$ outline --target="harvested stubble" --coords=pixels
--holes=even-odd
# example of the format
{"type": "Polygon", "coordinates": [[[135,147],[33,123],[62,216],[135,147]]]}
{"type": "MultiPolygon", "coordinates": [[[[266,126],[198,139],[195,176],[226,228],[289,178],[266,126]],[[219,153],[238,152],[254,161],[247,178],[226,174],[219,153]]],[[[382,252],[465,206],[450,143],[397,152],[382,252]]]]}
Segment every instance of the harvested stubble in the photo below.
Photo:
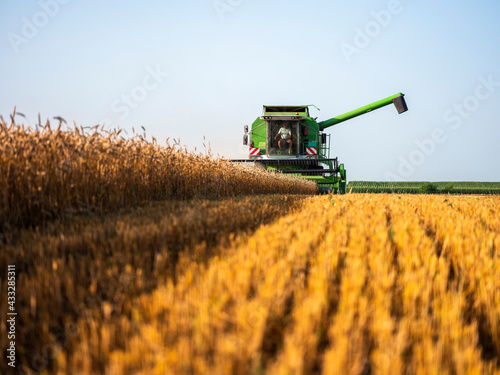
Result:
{"type": "Polygon", "coordinates": [[[311,194],[317,191],[316,184],[288,176],[269,174],[256,170],[250,170],[204,155],[189,153],[178,145],[161,147],[154,140],[150,142],[140,135],[128,140],[120,136],[120,131],[112,132],[98,131],[98,126],[88,130],[74,126],[73,130],[52,129],[48,120],[45,126],[34,129],[13,123],[9,125],[1,118],[0,126],[0,234],[16,226],[32,226],[76,211],[93,212],[105,212],[122,207],[134,206],[147,201],[169,199],[188,199],[196,197],[215,198],[240,195],[277,193],[286,194],[311,194]]]}
{"type": "MultiPolygon", "coordinates": [[[[17,327],[16,341],[19,364],[24,366],[26,373],[43,371],[57,372],[52,361],[60,349],[70,358],[78,343],[103,316],[125,322],[135,319],[135,310],[130,309],[134,300],[142,294],[149,292],[159,283],[175,279],[175,271],[187,260],[197,262],[202,266],[209,260],[215,245],[228,245],[233,236],[245,234],[261,225],[300,208],[305,195],[273,196],[262,195],[237,198],[227,198],[219,200],[166,201],[152,203],[133,209],[126,209],[104,216],[85,216],[63,221],[54,221],[35,231],[24,229],[8,234],[5,240],[7,244],[0,253],[0,268],[5,270],[10,263],[17,266],[17,299],[16,308],[20,322],[17,327]],[[84,326],[77,326],[78,319],[85,321],[84,326]],[[179,254],[184,254],[179,266],[179,254]]],[[[102,373],[108,359],[100,352],[88,352],[93,364],[88,373],[102,373]]],[[[6,311],[7,298],[0,299],[0,311],[6,311]]],[[[0,325],[0,337],[6,337],[6,322],[0,325]]],[[[7,290],[6,282],[2,274],[0,289],[7,290]]],[[[7,373],[6,361],[2,361],[0,372],[7,373]]],[[[0,349],[5,352],[7,340],[0,342],[0,349]]],[[[73,373],[79,370],[73,367],[67,371],[73,373]]]]}
{"type": "MultiPolygon", "coordinates": [[[[492,197],[473,198],[430,196],[361,195],[314,197],[304,203],[304,209],[259,229],[244,243],[236,241],[211,260],[208,266],[185,260],[176,283],[169,281],[131,303],[132,319],[126,319],[97,313],[71,357],[59,356],[59,370],[77,369],[86,374],[93,369],[92,358],[105,358],[106,373],[115,374],[261,374],[361,374],[365,373],[382,374],[499,374],[500,339],[500,198],[492,197]]],[[[89,324],[82,320],[78,324],[82,331],[89,324]]]]}

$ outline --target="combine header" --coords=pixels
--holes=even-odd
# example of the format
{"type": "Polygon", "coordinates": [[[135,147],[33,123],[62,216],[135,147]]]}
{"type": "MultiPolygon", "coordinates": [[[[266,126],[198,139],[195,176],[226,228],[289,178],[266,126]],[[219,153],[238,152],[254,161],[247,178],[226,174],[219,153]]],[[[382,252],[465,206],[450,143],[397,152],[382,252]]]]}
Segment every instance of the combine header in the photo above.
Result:
{"type": "Polygon", "coordinates": [[[330,158],[330,135],[325,133],[324,130],[345,121],[394,103],[399,114],[408,110],[402,92],[392,96],[349,112],[324,121],[318,122],[310,116],[309,109],[310,105],[292,106],[274,106],[264,105],[263,110],[263,115],[256,119],[249,130],[246,124],[244,128],[243,144],[249,146],[249,159],[233,159],[232,162],[247,163],[253,163],[257,167],[276,172],[296,175],[316,182],[322,191],[330,192],[345,193],[346,179],[346,171],[343,164],[339,164],[338,158],[330,158]]]}

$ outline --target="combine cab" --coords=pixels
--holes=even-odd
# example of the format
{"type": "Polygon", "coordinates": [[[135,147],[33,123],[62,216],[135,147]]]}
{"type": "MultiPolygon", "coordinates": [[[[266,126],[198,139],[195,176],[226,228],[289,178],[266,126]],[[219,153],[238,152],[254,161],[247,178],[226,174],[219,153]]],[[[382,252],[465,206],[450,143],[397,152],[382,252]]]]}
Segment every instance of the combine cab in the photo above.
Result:
{"type": "Polygon", "coordinates": [[[325,133],[324,130],[345,121],[388,105],[394,104],[399,114],[407,111],[404,94],[400,93],[395,95],[325,121],[319,122],[310,116],[309,105],[295,106],[263,106],[263,114],[253,122],[250,130],[246,125],[242,144],[249,146],[249,159],[236,159],[230,161],[242,163],[253,163],[258,167],[278,173],[291,174],[315,181],[323,192],[330,192],[345,193],[346,179],[346,171],[343,164],[339,164],[338,158],[330,158],[330,135],[325,133]]]}

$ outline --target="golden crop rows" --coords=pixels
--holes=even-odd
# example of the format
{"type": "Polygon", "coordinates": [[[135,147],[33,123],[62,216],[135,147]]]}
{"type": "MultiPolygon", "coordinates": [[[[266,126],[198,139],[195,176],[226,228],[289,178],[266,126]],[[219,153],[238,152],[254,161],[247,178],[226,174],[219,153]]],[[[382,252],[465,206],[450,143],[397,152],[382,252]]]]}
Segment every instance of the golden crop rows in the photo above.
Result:
{"type": "Polygon", "coordinates": [[[262,227],[246,240],[234,239],[231,246],[223,245],[207,265],[191,261],[186,253],[176,282],[170,279],[132,302],[130,317],[110,315],[111,306],[106,304],[90,319],[81,319],[77,325],[83,333],[71,357],[64,354],[58,357],[58,370],[62,373],[68,369],[88,373],[97,369],[96,363],[104,364],[102,371],[112,374],[262,374],[364,374],[468,374],[499,373],[500,341],[500,199],[495,197],[402,196],[361,194],[357,195],[313,197],[302,203],[303,209],[262,227]]]}
{"type": "MultiPolygon", "coordinates": [[[[216,245],[224,246],[230,244],[230,239],[247,232],[301,207],[301,203],[308,197],[303,195],[275,196],[271,199],[263,195],[215,200],[167,201],[150,203],[134,209],[126,209],[104,216],[82,216],[59,222],[52,222],[36,230],[22,229],[16,232],[7,234],[0,253],[0,266],[5,270],[8,264],[17,265],[17,297],[16,310],[22,319],[16,335],[17,351],[21,363],[28,369],[37,371],[53,369],[53,358],[60,349],[71,355],[76,342],[82,337],[74,323],[80,318],[102,313],[103,306],[112,306],[112,314],[116,317],[126,317],[131,315],[131,303],[137,296],[150,291],[159,283],[175,278],[176,269],[186,260],[180,259],[180,254],[202,264],[209,260],[216,245]]],[[[0,324],[0,337],[7,337],[6,324],[0,324]]],[[[0,311],[6,311],[7,299],[0,299],[0,311]]],[[[6,361],[1,361],[0,374],[6,371],[6,361]]],[[[0,281],[0,288],[6,290],[6,280],[2,277],[0,281]]],[[[96,324],[93,320],[88,320],[89,326],[96,324]]]]}
{"type": "Polygon", "coordinates": [[[1,118],[0,126],[0,233],[16,226],[36,225],[48,219],[52,219],[76,212],[104,212],[122,207],[135,206],[147,201],[169,199],[188,199],[196,197],[215,198],[252,194],[280,193],[285,194],[311,194],[317,191],[315,183],[288,176],[267,174],[258,170],[251,170],[203,155],[188,152],[178,144],[159,146],[154,139],[150,143],[140,134],[129,140],[120,136],[120,131],[114,132],[98,131],[97,127],[86,130],[75,126],[71,130],[51,129],[49,121],[45,126],[34,129],[13,123],[9,125],[1,118]]]}

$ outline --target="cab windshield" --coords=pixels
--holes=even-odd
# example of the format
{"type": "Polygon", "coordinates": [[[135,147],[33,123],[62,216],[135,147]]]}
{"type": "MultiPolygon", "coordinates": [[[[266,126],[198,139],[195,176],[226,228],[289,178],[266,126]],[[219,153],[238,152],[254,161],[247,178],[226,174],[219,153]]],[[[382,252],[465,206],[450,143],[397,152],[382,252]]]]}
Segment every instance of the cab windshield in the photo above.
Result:
{"type": "Polygon", "coordinates": [[[295,156],[299,154],[299,125],[297,121],[272,120],[267,122],[267,139],[266,141],[267,145],[266,149],[269,156],[289,155],[293,155],[295,156]]]}

